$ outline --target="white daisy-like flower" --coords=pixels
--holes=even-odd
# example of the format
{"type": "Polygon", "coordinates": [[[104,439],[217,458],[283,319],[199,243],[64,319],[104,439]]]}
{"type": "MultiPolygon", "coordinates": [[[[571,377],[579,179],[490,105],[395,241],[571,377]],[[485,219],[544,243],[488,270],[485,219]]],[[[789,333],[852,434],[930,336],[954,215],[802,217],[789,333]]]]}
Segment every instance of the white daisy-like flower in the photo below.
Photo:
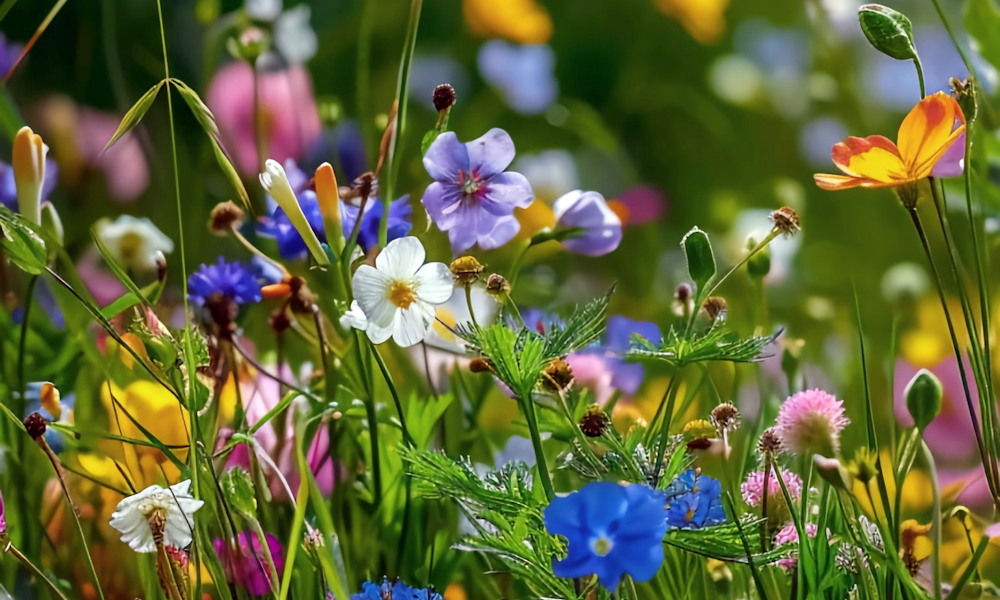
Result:
{"type": "Polygon", "coordinates": [[[174,243],[147,218],[138,218],[128,215],[123,215],[112,221],[104,218],[95,224],[96,233],[110,253],[124,268],[137,272],[145,273],[156,271],[158,253],[168,254],[174,250],[174,243]]]}
{"type": "Polygon", "coordinates": [[[120,539],[138,553],[152,553],[158,551],[151,522],[156,523],[162,528],[162,545],[183,548],[192,543],[193,514],[203,506],[204,502],[193,497],[189,490],[192,481],[186,480],[165,489],[158,485],[153,485],[119,502],[109,524],[123,534],[120,539]]]}
{"type": "Polygon", "coordinates": [[[361,265],[353,276],[352,287],[357,303],[367,320],[366,334],[373,343],[379,344],[392,337],[397,344],[403,347],[411,346],[423,340],[434,321],[435,315],[434,306],[446,302],[452,295],[454,286],[452,273],[444,263],[437,262],[424,264],[425,250],[416,237],[404,237],[389,242],[376,259],[374,268],[368,265],[361,265]]]}

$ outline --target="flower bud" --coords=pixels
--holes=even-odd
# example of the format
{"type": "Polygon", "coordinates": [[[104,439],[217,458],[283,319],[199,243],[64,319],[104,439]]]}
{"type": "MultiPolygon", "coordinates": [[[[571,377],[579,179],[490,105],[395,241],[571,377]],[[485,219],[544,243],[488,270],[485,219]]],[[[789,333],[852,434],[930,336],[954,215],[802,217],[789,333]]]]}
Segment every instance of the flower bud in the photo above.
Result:
{"type": "Polygon", "coordinates": [[[767,429],[762,433],[758,444],[758,448],[761,454],[765,455],[765,457],[773,457],[781,452],[781,442],[779,437],[775,428],[773,427],[767,429]]]}
{"type": "Polygon", "coordinates": [[[511,289],[510,283],[501,275],[494,273],[488,277],[486,284],[486,291],[496,297],[504,296],[510,293],[511,289]]]}
{"type": "Polygon", "coordinates": [[[31,128],[25,126],[20,129],[14,138],[12,160],[19,210],[31,223],[40,224],[41,220],[40,211],[45,174],[46,159],[48,148],[40,136],[34,133],[31,128]]]}
{"type": "Polygon", "coordinates": [[[611,425],[610,417],[604,411],[600,405],[593,404],[588,407],[587,411],[579,421],[579,428],[585,436],[592,438],[597,438],[603,436],[608,430],[611,425]]]}
{"type": "Polygon", "coordinates": [[[492,367],[487,359],[481,357],[477,357],[470,360],[469,367],[470,372],[475,373],[491,372],[493,371],[492,367]]]}
{"type": "Polygon", "coordinates": [[[44,417],[39,412],[34,412],[27,417],[24,421],[25,428],[28,434],[32,439],[36,440],[44,436],[47,427],[47,423],[44,417]]]}
{"type": "Polygon", "coordinates": [[[707,298],[703,304],[704,309],[712,321],[725,321],[728,308],[727,302],[722,296],[712,296],[707,298]]]}
{"type": "Polygon", "coordinates": [[[557,358],[552,360],[543,372],[541,380],[543,388],[553,392],[560,393],[569,389],[572,385],[574,381],[574,376],[569,364],[563,358],[557,358]]]}
{"type": "Polygon", "coordinates": [[[893,58],[900,60],[909,60],[918,58],[914,42],[911,22],[905,15],[887,7],[877,4],[869,4],[860,7],[858,11],[861,28],[868,40],[875,49],[893,58]]]}
{"type": "Polygon", "coordinates": [[[321,266],[326,266],[330,264],[330,259],[322,247],[315,233],[306,218],[284,170],[280,163],[272,159],[268,159],[265,163],[265,171],[259,174],[260,182],[264,188],[284,211],[292,224],[303,239],[313,259],[321,266]]]}
{"type": "Polygon", "coordinates": [[[711,412],[711,422],[721,436],[723,431],[730,432],[737,430],[740,426],[740,412],[732,403],[727,402],[717,405],[711,412]]]}
{"type": "Polygon", "coordinates": [[[866,447],[862,446],[856,451],[854,459],[849,463],[849,471],[856,479],[862,483],[867,484],[878,476],[879,472],[878,455],[870,450],[866,447]]]}
{"type": "Polygon", "coordinates": [[[851,480],[850,475],[838,459],[824,457],[815,453],[813,456],[813,462],[820,476],[826,481],[841,490],[847,491],[851,489],[850,482],[851,480]]]}
{"type": "Polygon", "coordinates": [[[475,257],[469,256],[463,256],[452,261],[449,267],[457,283],[462,286],[467,286],[476,282],[479,278],[485,268],[475,257]]]}
{"type": "Polygon", "coordinates": [[[941,411],[943,390],[940,380],[932,373],[925,369],[921,369],[910,381],[905,388],[904,395],[908,410],[918,430],[922,432],[941,411]]]}
{"type": "Polygon", "coordinates": [[[214,233],[218,235],[227,235],[233,228],[237,229],[242,226],[244,217],[244,212],[241,208],[231,201],[226,201],[218,204],[213,208],[210,214],[209,229],[214,233]]]}
{"type": "MultiPolygon", "coordinates": [[[[752,278],[759,280],[767,276],[770,271],[771,265],[771,257],[769,248],[765,247],[751,256],[747,262],[747,271],[752,278]]],[[[746,248],[749,251],[753,249],[759,244],[755,238],[751,237],[747,240],[746,248]]]]}

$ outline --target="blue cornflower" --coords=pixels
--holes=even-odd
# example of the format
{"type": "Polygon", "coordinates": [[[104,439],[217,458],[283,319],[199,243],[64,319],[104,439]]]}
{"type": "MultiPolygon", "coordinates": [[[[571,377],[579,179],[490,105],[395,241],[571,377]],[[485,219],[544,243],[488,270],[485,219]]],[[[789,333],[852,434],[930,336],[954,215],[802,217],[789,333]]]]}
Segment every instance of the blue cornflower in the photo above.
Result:
{"type": "Polygon", "coordinates": [[[721,524],[727,519],[721,501],[721,485],[718,480],[699,474],[695,469],[689,469],[671,483],[666,490],[668,506],[667,522],[670,527],[686,529],[696,529],[721,524]]]}
{"type": "Polygon", "coordinates": [[[441,595],[429,589],[416,589],[409,586],[397,579],[395,583],[390,584],[388,578],[384,578],[382,582],[378,584],[369,581],[362,584],[362,592],[351,596],[351,600],[443,600],[441,595]]]}
{"type": "Polygon", "coordinates": [[[210,297],[217,295],[239,304],[246,304],[261,301],[261,286],[251,270],[245,265],[239,261],[227,262],[220,256],[215,264],[208,265],[204,264],[188,278],[189,299],[198,306],[204,306],[210,297]]]}
{"type": "MultiPolygon", "coordinates": [[[[258,232],[276,240],[280,256],[287,260],[301,259],[308,255],[308,249],[305,242],[281,207],[275,206],[272,214],[261,221],[258,232]]],[[[284,168],[291,186],[307,221],[320,242],[327,242],[324,222],[315,191],[308,188],[308,176],[292,161],[287,161],[284,168]]],[[[378,233],[383,211],[381,201],[376,197],[367,201],[359,232],[358,242],[364,252],[378,243],[378,233]]],[[[409,195],[405,195],[390,204],[388,231],[388,241],[407,236],[412,226],[410,222],[411,210],[409,195]]],[[[340,202],[340,211],[345,239],[351,236],[360,208],[340,202]]]]}
{"type": "Polygon", "coordinates": [[[577,492],[554,499],[544,512],[545,527],[550,534],[564,536],[568,542],[567,558],[553,562],[553,572],[559,577],[583,577],[596,574],[602,586],[611,591],[615,590],[623,574],[628,573],[635,581],[647,581],[655,575],[664,560],[662,541],[667,529],[666,507],[663,493],[639,484],[621,485],[609,482],[592,482],[577,492]]]}

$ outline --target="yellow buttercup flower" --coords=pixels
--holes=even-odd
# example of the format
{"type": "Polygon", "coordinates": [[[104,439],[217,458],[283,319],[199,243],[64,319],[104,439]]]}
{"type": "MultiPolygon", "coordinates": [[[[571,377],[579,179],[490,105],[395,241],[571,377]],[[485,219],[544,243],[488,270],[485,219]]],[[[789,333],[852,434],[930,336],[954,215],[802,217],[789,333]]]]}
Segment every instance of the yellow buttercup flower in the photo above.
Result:
{"type": "Polygon", "coordinates": [[[478,35],[484,37],[497,37],[521,44],[543,44],[548,42],[552,35],[553,27],[551,18],[544,8],[534,0],[464,0],[465,18],[470,28],[478,35]]]}
{"type": "Polygon", "coordinates": [[[655,0],[655,4],[659,10],[669,16],[676,18],[694,39],[703,44],[716,42],[725,30],[725,21],[724,14],[729,4],[729,0],[655,0]]]}
{"type": "Polygon", "coordinates": [[[833,162],[845,175],[815,174],[813,179],[821,189],[835,191],[857,187],[872,188],[902,187],[929,177],[935,165],[965,131],[965,117],[956,100],[942,91],[922,99],[904,119],[899,129],[896,143],[883,136],[876,135],[865,138],[849,137],[834,146],[832,152],[833,162]]]}
{"type": "MultiPolygon", "coordinates": [[[[123,437],[146,441],[147,437],[139,428],[137,423],[160,442],[170,447],[178,459],[185,460],[187,455],[188,433],[189,413],[170,392],[159,384],[149,381],[140,380],[130,383],[124,390],[112,383],[102,386],[101,395],[107,416],[109,431],[123,437]]],[[[108,455],[123,462],[136,480],[134,484],[138,487],[161,481],[163,476],[159,468],[175,467],[158,448],[115,441],[107,451],[108,455]]]]}

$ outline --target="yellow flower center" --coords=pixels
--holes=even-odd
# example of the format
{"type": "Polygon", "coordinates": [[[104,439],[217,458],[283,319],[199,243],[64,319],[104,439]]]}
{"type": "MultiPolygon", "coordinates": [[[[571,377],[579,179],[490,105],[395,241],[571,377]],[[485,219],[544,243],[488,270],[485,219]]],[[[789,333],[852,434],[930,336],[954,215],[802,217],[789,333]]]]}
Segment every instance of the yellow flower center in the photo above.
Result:
{"type": "Polygon", "coordinates": [[[593,552],[599,556],[603,557],[608,555],[613,548],[614,544],[611,540],[606,537],[602,536],[594,539],[591,544],[593,552]]]}
{"type": "Polygon", "coordinates": [[[388,298],[393,304],[402,309],[406,309],[416,300],[416,296],[412,286],[409,282],[395,281],[391,284],[388,295],[388,298]]]}

